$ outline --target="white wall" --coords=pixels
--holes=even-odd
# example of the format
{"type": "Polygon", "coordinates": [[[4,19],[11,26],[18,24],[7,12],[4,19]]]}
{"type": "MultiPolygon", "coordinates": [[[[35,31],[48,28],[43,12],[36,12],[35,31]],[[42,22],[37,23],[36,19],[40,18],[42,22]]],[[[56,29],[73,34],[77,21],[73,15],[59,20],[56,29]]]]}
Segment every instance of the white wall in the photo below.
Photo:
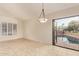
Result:
{"type": "Polygon", "coordinates": [[[23,38],[23,27],[22,29],[23,25],[22,27],[22,21],[15,19],[7,17],[0,16],[0,24],[2,22],[13,23],[17,24],[17,34],[16,35],[8,36],[4,36],[0,35],[0,41],[9,40],[11,40],[19,38],[23,38]]]}
{"type": "Polygon", "coordinates": [[[69,16],[75,15],[79,15],[79,7],[78,9],[79,6],[75,6],[77,7],[74,7],[62,10],[52,13],[48,14],[47,17],[49,18],[49,21],[46,23],[42,24],[37,20],[35,20],[33,19],[26,22],[25,23],[25,29],[24,36],[27,40],[28,39],[41,42],[45,43],[49,43],[52,44],[52,21],[50,19],[53,19],[64,17],[69,16]]]}
{"type": "Polygon", "coordinates": [[[28,39],[41,42],[44,43],[50,43],[51,45],[52,39],[52,23],[50,19],[48,22],[47,22],[43,24],[41,23],[37,20],[32,19],[34,20],[30,20],[26,22],[25,23],[25,38],[28,39]]]}

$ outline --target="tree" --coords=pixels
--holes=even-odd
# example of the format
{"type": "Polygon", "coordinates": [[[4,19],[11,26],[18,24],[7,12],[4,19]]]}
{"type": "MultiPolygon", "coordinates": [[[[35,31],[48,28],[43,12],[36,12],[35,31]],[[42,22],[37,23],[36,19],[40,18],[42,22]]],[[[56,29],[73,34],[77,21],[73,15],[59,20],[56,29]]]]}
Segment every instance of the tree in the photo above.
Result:
{"type": "Polygon", "coordinates": [[[76,21],[75,20],[71,21],[68,25],[68,27],[67,30],[70,31],[77,32],[79,28],[79,21],[76,21]]]}

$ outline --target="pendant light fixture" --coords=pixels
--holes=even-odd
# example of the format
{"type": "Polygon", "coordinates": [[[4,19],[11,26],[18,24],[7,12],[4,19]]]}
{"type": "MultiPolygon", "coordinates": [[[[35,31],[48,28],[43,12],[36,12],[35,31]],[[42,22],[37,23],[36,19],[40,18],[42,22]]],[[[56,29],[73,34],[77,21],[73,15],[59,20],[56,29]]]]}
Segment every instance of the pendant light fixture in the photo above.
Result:
{"type": "Polygon", "coordinates": [[[45,14],[44,3],[42,3],[42,9],[39,19],[40,22],[43,23],[47,22],[48,19],[45,18],[45,14]]]}

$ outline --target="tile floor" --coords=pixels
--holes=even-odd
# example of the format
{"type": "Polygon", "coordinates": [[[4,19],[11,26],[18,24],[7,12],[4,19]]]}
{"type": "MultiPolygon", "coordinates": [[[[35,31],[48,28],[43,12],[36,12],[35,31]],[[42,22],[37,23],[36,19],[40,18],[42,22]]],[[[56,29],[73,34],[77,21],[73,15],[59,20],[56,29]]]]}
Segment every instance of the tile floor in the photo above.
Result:
{"type": "Polygon", "coordinates": [[[77,51],[75,51],[63,48],[55,46],[49,45],[51,44],[46,44],[40,43],[33,41],[25,39],[16,39],[18,40],[13,40],[0,42],[0,55],[3,56],[74,56],[72,55],[77,56],[79,55],[79,52],[77,51]]]}

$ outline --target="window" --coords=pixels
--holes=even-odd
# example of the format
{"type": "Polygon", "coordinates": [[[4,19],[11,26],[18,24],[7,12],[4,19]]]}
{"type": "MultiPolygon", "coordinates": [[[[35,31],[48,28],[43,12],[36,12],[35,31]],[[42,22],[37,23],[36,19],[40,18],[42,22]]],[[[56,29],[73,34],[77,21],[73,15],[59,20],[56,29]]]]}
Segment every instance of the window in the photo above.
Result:
{"type": "Polygon", "coordinates": [[[9,35],[7,36],[12,35],[16,35],[17,29],[17,24],[7,23],[1,23],[0,32],[3,36],[6,36],[9,35]]]}
{"type": "Polygon", "coordinates": [[[17,30],[17,25],[15,24],[13,24],[13,34],[15,35],[17,31],[16,28],[17,30]]]}
{"type": "Polygon", "coordinates": [[[68,17],[57,19],[55,19],[55,23],[53,24],[55,24],[54,29],[56,29],[52,31],[54,31],[54,35],[55,39],[54,37],[55,43],[56,45],[68,48],[72,49],[77,50],[79,51],[79,16],[71,16],[73,17],[68,17]]]}
{"type": "Polygon", "coordinates": [[[2,23],[2,35],[7,35],[7,23],[2,23]]]}
{"type": "Polygon", "coordinates": [[[8,35],[12,35],[12,24],[10,23],[8,23],[8,35]]]}

